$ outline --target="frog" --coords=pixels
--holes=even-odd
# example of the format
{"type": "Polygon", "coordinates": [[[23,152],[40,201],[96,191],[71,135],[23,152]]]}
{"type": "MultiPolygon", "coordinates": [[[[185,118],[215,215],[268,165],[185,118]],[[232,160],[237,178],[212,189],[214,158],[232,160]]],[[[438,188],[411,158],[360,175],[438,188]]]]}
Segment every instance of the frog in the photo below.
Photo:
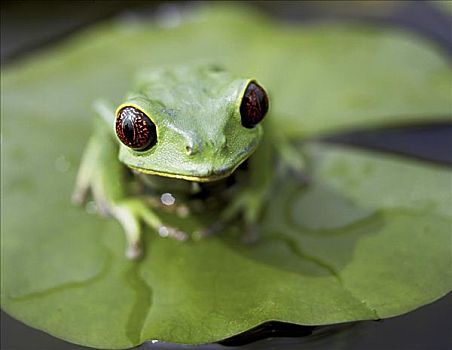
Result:
{"type": "Polygon", "coordinates": [[[215,64],[200,63],[150,69],[137,74],[133,87],[117,107],[105,100],[97,100],[94,105],[95,115],[93,130],[82,156],[76,179],[72,200],[77,205],[86,204],[91,196],[98,213],[116,218],[125,233],[127,245],[125,254],[128,259],[137,260],[143,256],[143,233],[148,227],[163,236],[183,241],[192,238],[193,234],[163,222],[158,213],[160,207],[171,206],[178,202],[176,213],[190,216],[190,202],[196,202],[201,212],[212,203],[211,198],[222,198],[217,221],[197,232],[197,237],[207,237],[221,230],[230,221],[240,218],[249,237],[256,237],[262,212],[274,182],[273,159],[276,143],[288,165],[301,171],[303,166],[284,137],[278,136],[277,127],[268,123],[270,133],[264,133],[264,121],[269,120],[270,102],[267,90],[253,77],[243,77],[215,64]]]}

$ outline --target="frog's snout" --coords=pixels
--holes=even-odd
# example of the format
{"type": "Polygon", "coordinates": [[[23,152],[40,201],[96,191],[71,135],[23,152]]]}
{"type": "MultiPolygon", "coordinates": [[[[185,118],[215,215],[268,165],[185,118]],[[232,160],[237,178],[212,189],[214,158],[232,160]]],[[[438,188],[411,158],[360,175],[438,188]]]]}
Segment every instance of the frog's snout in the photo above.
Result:
{"type": "Polygon", "coordinates": [[[224,150],[226,146],[226,139],[223,135],[222,137],[218,137],[218,138],[215,142],[211,142],[199,143],[193,140],[191,140],[186,144],[185,149],[185,153],[190,156],[197,154],[203,151],[206,152],[211,152],[216,153],[224,151],[224,150]]]}

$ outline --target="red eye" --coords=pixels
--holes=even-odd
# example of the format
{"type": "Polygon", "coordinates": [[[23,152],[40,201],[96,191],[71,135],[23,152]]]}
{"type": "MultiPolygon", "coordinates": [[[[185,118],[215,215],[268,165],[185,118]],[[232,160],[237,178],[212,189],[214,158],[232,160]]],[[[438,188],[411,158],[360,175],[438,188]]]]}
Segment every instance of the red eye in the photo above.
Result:
{"type": "Polygon", "coordinates": [[[268,111],[269,103],[267,95],[263,89],[256,82],[251,82],[247,87],[242,100],[240,108],[241,117],[242,125],[247,128],[252,128],[260,122],[264,117],[268,111]]]}
{"type": "Polygon", "coordinates": [[[157,136],[155,124],[150,120],[148,116],[136,108],[132,107],[124,107],[119,112],[116,121],[116,133],[121,142],[125,145],[136,150],[143,150],[147,149],[155,144],[157,140],[157,136]]]}

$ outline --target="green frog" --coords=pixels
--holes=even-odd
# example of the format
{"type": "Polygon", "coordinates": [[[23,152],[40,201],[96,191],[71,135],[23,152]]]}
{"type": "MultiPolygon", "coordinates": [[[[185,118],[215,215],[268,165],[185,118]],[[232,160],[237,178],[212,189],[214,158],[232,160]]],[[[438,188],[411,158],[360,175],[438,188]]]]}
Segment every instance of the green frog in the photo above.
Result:
{"type": "Polygon", "coordinates": [[[302,163],[287,141],[278,131],[278,126],[267,117],[270,105],[268,95],[264,87],[254,78],[238,76],[220,67],[209,64],[193,64],[182,66],[157,69],[140,73],[134,87],[115,111],[111,104],[101,100],[95,103],[97,115],[94,131],[83,155],[72,200],[79,204],[85,203],[90,192],[98,212],[114,217],[123,227],[127,240],[126,256],[130,259],[138,259],[142,254],[142,234],[145,224],[162,235],[181,240],[189,239],[192,234],[167,224],[159,217],[157,207],[176,207],[178,215],[189,215],[195,201],[201,210],[212,204],[211,198],[222,198],[218,221],[197,233],[202,237],[220,231],[223,225],[234,218],[241,217],[251,237],[257,232],[259,218],[272,186],[274,169],[273,156],[277,148],[293,168],[302,169],[302,163]],[[263,130],[264,118],[267,128],[265,137],[263,130]]]}

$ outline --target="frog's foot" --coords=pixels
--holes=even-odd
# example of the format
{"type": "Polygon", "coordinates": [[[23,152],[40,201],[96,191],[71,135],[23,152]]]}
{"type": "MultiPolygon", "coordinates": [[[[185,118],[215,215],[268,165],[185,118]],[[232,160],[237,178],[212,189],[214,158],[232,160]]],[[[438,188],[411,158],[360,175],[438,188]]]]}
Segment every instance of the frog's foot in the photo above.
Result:
{"type": "Polygon", "coordinates": [[[74,204],[78,206],[80,206],[86,203],[87,202],[88,192],[88,187],[83,187],[77,186],[79,187],[76,187],[72,194],[71,201],[74,204]]]}
{"type": "Polygon", "coordinates": [[[126,257],[132,260],[139,259],[142,255],[143,252],[141,238],[142,232],[141,221],[143,221],[150,226],[156,227],[160,225],[160,221],[141,201],[132,199],[130,200],[124,200],[113,206],[111,212],[112,216],[116,218],[122,226],[126,235],[127,242],[126,257]]]}
{"type": "Polygon", "coordinates": [[[185,241],[189,239],[189,235],[185,232],[173,227],[165,225],[161,225],[158,229],[158,232],[161,237],[168,237],[181,241],[185,241]]]}
{"type": "Polygon", "coordinates": [[[141,224],[142,222],[155,230],[163,237],[169,237],[174,239],[183,241],[189,238],[188,234],[176,228],[163,224],[158,216],[145,204],[143,200],[137,199],[127,199],[129,200],[124,200],[113,206],[111,213],[120,223],[122,226],[126,235],[127,241],[126,256],[130,259],[136,260],[142,256],[142,244],[141,239],[143,228],[141,224]]]}
{"type": "Polygon", "coordinates": [[[265,203],[265,191],[258,191],[248,190],[240,193],[228,207],[224,211],[221,215],[221,222],[230,222],[239,217],[242,217],[245,225],[245,232],[241,240],[245,243],[253,243],[257,241],[259,237],[259,228],[258,221],[263,207],[265,203]]]}
{"type": "Polygon", "coordinates": [[[111,207],[106,197],[104,196],[102,191],[97,189],[93,184],[77,184],[71,198],[72,203],[79,206],[86,205],[88,204],[88,196],[91,191],[92,196],[95,206],[95,211],[101,215],[104,216],[111,214],[111,207]]]}
{"type": "Polygon", "coordinates": [[[71,199],[72,203],[78,206],[80,206],[87,203],[88,196],[90,192],[91,188],[91,172],[87,175],[87,170],[83,171],[80,169],[77,176],[77,180],[75,186],[71,199]]]}
{"type": "Polygon", "coordinates": [[[247,224],[246,226],[244,235],[242,237],[242,242],[245,244],[253,244],[259,241],[260,235],[260,229],[258,225],[254,223],[255,224],[247,224]]]}

